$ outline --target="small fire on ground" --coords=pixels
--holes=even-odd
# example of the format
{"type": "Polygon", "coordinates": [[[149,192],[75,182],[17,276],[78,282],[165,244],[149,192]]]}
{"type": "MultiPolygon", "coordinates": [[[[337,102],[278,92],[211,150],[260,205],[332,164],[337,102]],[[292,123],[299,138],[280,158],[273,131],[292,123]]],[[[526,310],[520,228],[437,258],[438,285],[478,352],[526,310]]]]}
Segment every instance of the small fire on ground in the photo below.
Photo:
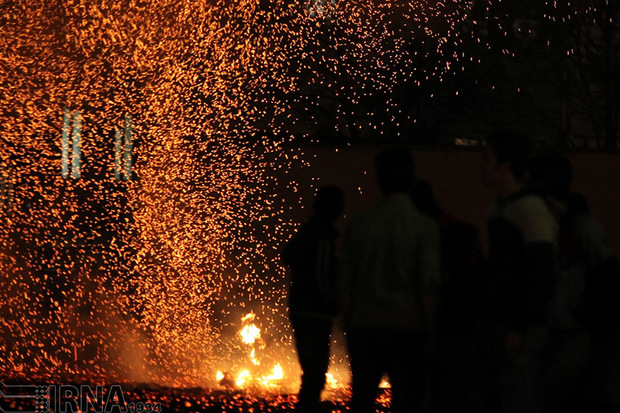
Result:
{"type": "Polygon", "coordinates": [[[261,361],[257,355],[257,350],[261,350],[265,348],[265,343],[261,336],[261,330],[256,323],[256,314],[251,312],[241,318],[242,327],[238,334],[240,340],[247,354],[248,360],[248,366],[234,373],[232,372],[217,371],[216,380],[222,388],[231,390],[244,389],[277,390],[283,387],[285,376],[284,371],[280,363],[276,363],[270,367],[262,366],[261,361]],[[269,373],[260,373],[267,371],[269,373]]]}
{"type": "MultiPolygon", "coordinates": [[[[229,390],[244,390],[279,391],[287,385],[298,382],[299,377],[287,377],[281,363],[277,362],[270,366],[265,366],[257,355],[257,351],[266,348],[261,335],[261,330],[256,322],[256,313],[250,312],[241,318],[241,328],[238,333],[238,337],[247,354],[247,366],[234,372],[218,370],[216,374],[216,380],[221,388],[229,390]]],[[[350,395],[350,385],[344,381],[338,380],[332,372],[327,372],[326,376],[325,393],[338,397],[350,395]]],[[[379,385],[380,389],[390,389],[391,386],[387,377],[383,377],[379,385]]]]}

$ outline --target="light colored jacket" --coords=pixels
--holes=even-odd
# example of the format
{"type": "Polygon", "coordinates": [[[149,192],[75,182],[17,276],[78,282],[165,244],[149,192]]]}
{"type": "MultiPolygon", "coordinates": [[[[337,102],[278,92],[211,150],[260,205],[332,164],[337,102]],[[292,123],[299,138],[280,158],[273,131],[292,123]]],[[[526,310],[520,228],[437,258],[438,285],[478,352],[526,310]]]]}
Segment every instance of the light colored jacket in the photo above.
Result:
{"type": "Polygon", "coordinates": [[[400,330],[420,330],[425,327],[422,297],[425,292],[440,283],[439,229],[435,221],[419,212],[406,194],[395,194],[387,197],[376,206],[350,221],[344,235],[341,258],[340,287],[345,298],[344,306],[346,327],[350,329],[363,328],[382,328],[400,330]]]}

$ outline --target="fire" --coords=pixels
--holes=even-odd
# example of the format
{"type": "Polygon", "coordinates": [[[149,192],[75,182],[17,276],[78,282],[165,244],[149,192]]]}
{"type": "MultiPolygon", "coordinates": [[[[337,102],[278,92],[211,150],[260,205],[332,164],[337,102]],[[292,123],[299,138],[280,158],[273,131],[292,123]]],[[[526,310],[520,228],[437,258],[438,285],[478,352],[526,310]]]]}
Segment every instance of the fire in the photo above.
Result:
{"type": "Polygon", "coordinates": [[[387,389],[391,388],[391,385],[388,378],[387,377],[383,377],[379,385],[379,388],[383,389],[387,389]]]}
{"type": "Polygon", "coordinates": [[[284,379],[284,372],[280,364],[276,364],[272,370],[271,374],[267,376],[261,378],[260,380],[263,385],[267,387],[273,386],[278,384],[278,381],[284,379]]]}
{"type": "Polygon", "coordinates": [[[241,318],[242,323],[244,323],[254,321],[255,317],[256,319],[256,314],[252,312],[249,313],[241,318]]]}
{"type": "Polygon", "coordinates": [[[257,366],[260,365],[260,361],[256,358],[256,350],[254,349],[252,349],[250,356],[252,363],[257,366]]]}
{"type": "Polygon", "coordinates": [[[247,370],[243,370],[238,376],[236,380],[236,385],[239,387],[243,387],[246,383],[250,377],[250,372],[247,370]]]}
{"type": "Polygon", "coordinates": [[[280,363],[276,363],[268,374],[261,373],[261,361],[257,354],[257,349],[263,349],[265,344],[261,337],[261,329],[254,322],[256,319],[256,314],[252,312],[240,318],[243,325],[239,333],[242,342],[249,350],[248,357],[252,366],[244,368],[236,375],[236,379],[233,380],[233,374],[217,371],[216,378],[220,386],[227,388],[261,388],[266,389],[279,388],[285,376],[284,370],[280,363]]]}
{"type": "Polygon", "coordinates": [[[256,341],[260,339],[260,329],[252,323],[248,325],[244,326],[240,333],[243,343],[250,345],[253,345],[256,341]]]}
{"type": "MultiPolygon", "coordinates": [[[[404,70],[400,77],[420,81],[432,73],[441,78],[447,59],[458,72],[457,58],[448,45],[461,40],[461,24],[473,2],[465,1],[452,16],[444,6],[420,9],[418,2],[408,2],[397,10],[417,16],[410,24],[432,32],[438,50],[429,61],[433,68],[412,72],[412,57],[407,46],[376,48],[382,44],[400,44],[391,26],[376,24],[385,6],[375,7],[373,2],[340,2],[336,20],[340,58],[329,57],[336,49],[317,54],[310,49],[325,33],[320,21],[306,25],[308,14],[282,10],[285,2],[216,2],[209,0],[190,2],[156,1],[118,13],[109,1],[79,2],[68,8],[63,1],[34,0],[26,2],[4,2],[0,42],[5,53],[0,57],[0,95],[16,98],[0,100],[3,130],[0,171],[0,337],[8,337],[0,375],[4,377],[23,370],[36,377],[75,375],[113,379],[145,380],[173,386],[201,384],[204,377],[195,360],[210,367],[219,360],[216,323],[228,324],[232,306],[251,301],[277,313],[276,299],[284,289],[283,271],[271,253],[295,226],[286,215],[289,205],[281,204],[275,170],[284,172],[303,163],[296,149],[283,149],[289,135],[313,136],[324,129],[313,115],[296,126],[297,106],[314,107],[315,99],[294,102],[327,73],[333,73],[333,84],[320,86],[339,101],[356,103],[369,97],[393,96],[385,69],[404,70]],[[425,18],[444,17],[454,30],[430,29],[425,18]],[[264,222],[274,222],[265,240],[264,222]],[[301,64],[298,71],[290,71],[290,61],[301,64]],[[362,24],[368,29],[345,35],[362,24]],[[322,127],[307,131],[305,123],[322,127]],[[88,24],[63,25],[64,20],[88,24]],[[223,312],[214,304],[226,302],[223,312]],[[82,154],[87,161],[80,170],[82,154]],[[141,143],[133,148],[132,137],[141,143]]],[[[260,377],[254,370],[275,365],[259,356],[264,342],[254,312],[243,317],[242,342],[249,356],[250,375],[260,377]]],[[[361,120],[346,121],[335,133],[362,129],[376,115],[362,107],[361,120]]],[[[350,119],[351,104],[334,109],[334,119],[350,119]]],[[[397,105],[386,104],[389,116],[400,118],[397,105]]],[[[287,179],[287,188],[297,191],[295,181],[287,179]]]]}
{"type": "Polygon", "coordinates": [[[336,380],[332,373],[326,373],[326,387],[329,388],[335,388],[339,387],[340,383],[338,380],[336,380]]]}

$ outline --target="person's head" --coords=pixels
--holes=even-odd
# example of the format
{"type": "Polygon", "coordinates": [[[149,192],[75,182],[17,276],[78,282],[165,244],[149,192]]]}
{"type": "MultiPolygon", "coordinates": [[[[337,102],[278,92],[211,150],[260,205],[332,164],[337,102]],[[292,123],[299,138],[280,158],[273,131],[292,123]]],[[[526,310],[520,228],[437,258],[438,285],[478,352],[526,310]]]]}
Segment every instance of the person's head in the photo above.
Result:
{"type": "Polygon", "coordinates": [[[498,190],[502,190],[506,187],[524,183],[527,179],[530,155],[532,150],[532,142],[526,135],[514,130],[500,130],[490,134],[485,140],[485,143],[483,179],[486,184],[498,190]]]}
{"type": "Polygon", "coordinates": [[[568,158],[561,154],[556,152],[547,152],[538,155],[532,159],[530,166],[530,181],[533,186],[558,199],[566,199],[571,189],[573,173],[573,168],[568,158]]]}
{"type": "Polygon", "coordinates": [[[588,202],[585,196],[572,191],[573,168],[569,159],[565,156],[556,152],[545,152],[533,158],[530,167],[530,181],[532,186],[540,191],[547,196],[548,202],[556,214],[566,216],[589,215],[590,212],[588,202]]]}
{"type": "Polygon", "coordinates": [[[332,185],[328,185],[319,189],[316,194],[313,201],[313,210],[315,214],[322,219],[332,222],[336,221],[343,211],[344,203],[344,193],[339,187],[332,185]]]}
{"type": "Polygon", "coordinates": [[[381,191],[386,195],[397,193],[410,193],[413,187],[415,168],[413,158],[409,150],[402,148],[395,147],[385,149],[378,153],[375,159],[375,165],[377,177],[381,191]]]}

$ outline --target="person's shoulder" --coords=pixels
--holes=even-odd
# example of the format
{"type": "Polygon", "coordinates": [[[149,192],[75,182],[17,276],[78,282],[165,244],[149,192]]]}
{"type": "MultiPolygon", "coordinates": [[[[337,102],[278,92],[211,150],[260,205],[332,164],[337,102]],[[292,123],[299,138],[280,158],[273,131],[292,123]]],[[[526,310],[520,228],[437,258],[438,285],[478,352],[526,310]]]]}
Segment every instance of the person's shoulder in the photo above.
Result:
{"type": "Polygon", "coordinates": [[[388,210],[393,209],[395,204],[392,198],[388,197],[383,199],[377,203],[368,207],[358,214],[352,217],[352,222],[357,221],[366,221],[385,214],[388,213],[388,210]]]}
{"type": "Polygon", "coordinates": [[[538,194],[534,193],[526,193],[507,203],[504,210],[504,216],[515,225],[519,228],[523,235],[525,242],[536,242],[540,241],[547,242],[553,242],[556,236],[557,230],[557,223],[555,217],[548,206],[544,198],[538,194]]]}
{"type": "Polygon", "coordinates": [[[535,192],[525,192],[509,200],[506,204],[506,208],[538,209],[542,208],[548,210],[546,202],[543,196],[535,192]]]}
{"type": "Polygon", "coordinates": [[[412,200],[409,195],[405,194],[393,194],[383,199],[380,203],[376,205],[376,209],[377,213],[385,213],[389,214],[397,212],[397,211],[407,213],[420,213],[412,200]]]}
{"type": "Polygon", "coordinates": [[[543,197],[536,193],[526,193],[507,202],[504,208],[504,212],[507,217],[525,217],[534,215],[539,216],[546,217],[551,220],[554,219],[551,211],[547,203],[543,197]]]}

